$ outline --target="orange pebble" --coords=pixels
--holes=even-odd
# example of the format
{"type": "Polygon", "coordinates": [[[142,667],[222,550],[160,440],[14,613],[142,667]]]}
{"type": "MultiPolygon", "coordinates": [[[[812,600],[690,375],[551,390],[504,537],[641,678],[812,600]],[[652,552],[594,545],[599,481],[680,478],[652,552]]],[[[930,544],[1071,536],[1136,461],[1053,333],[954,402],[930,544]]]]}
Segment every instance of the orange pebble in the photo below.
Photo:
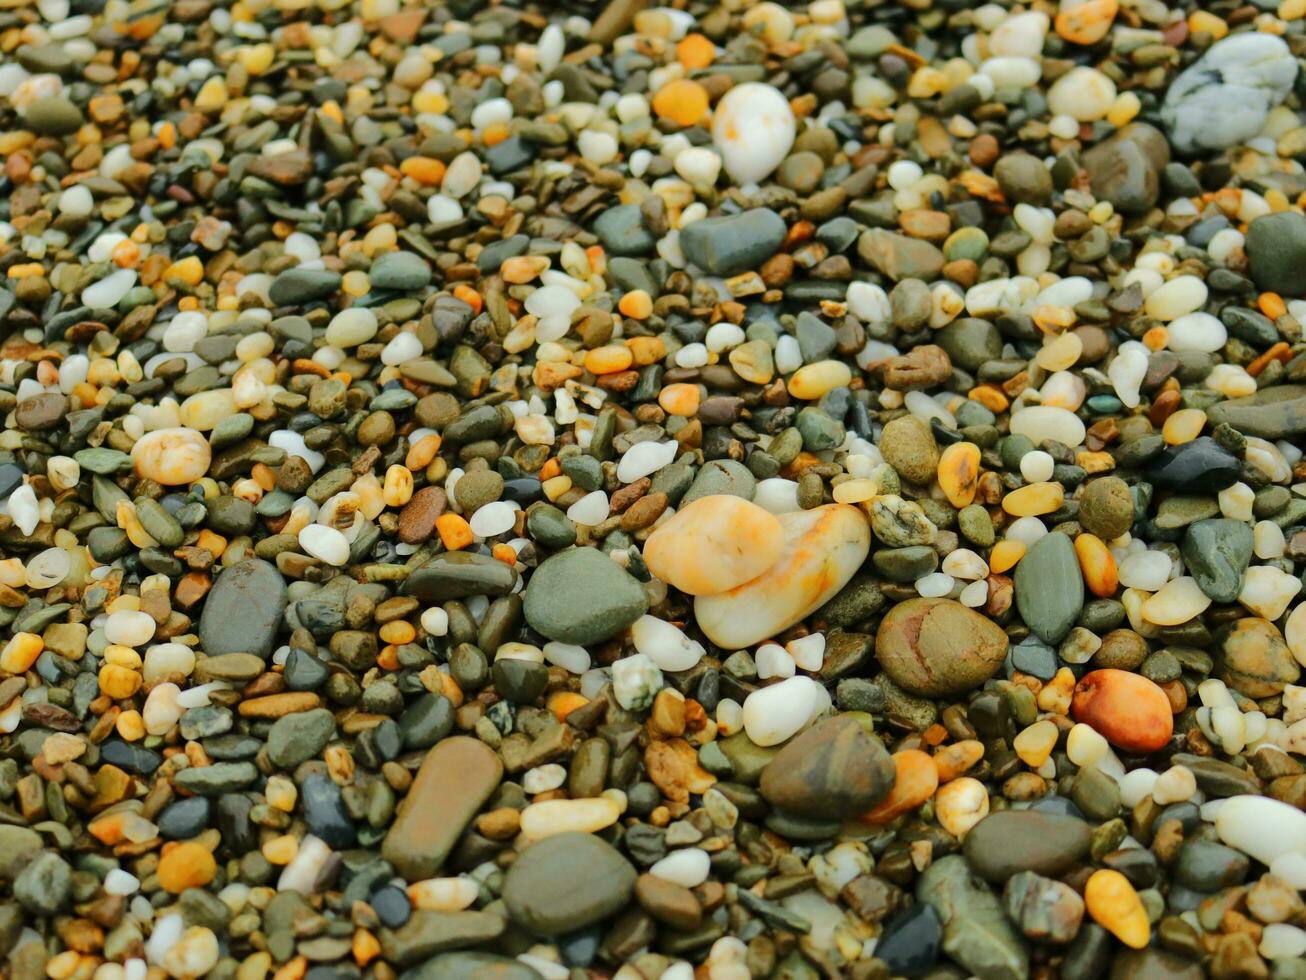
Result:
{"type": "Polygon", "coordinates": [[[618,309],[624,316],[638,320],[645,320],[652,314],[652,301],[648,293],[644,290],[636,289],[626,293],[621,299],[618,305],[618,309]]]}
{"type": "Polygon", "coordinates": [[[715,45],[703,35],[698,33],[690,33],[676,44],[676,58],[687,69],[695,69],[707,67],[714,61],[716,50],[715,45]]]}
{"type": "Polygon", "coordinates": [[[1118,572],[1114,557],[1101,539],[1090,533],[1082,533],[1075,538],[1074,546],[1085,583],[1094,595],[1105,598],[1113,597],[1118,587],[1118,572]]]}
{"type": "Polygon", "coordinates": [[[360,928],[355,931],[351,945],[351,952],[355,962],[360,967],[364,967],[381,953],[381,948],[379,942],[373,934],[365,929],[360,928]]]}
{"type": "Polygon", "coordinates": [[[627,346],[613,344],[588,351],[585,356],[585,368],[593,374],[600,375],[616,373],[627,369],[633,362],[633,354],[627,346]]]}
{"type": "Polygon", "coordinates": [[[196,842],[182,842],[168,849],[163,854],[157,870],[160,885],[171,894],[179,894],[188,888],[205,886],[214,878],[217,869],[216,862],[209,849],[196,842]]]}
{"type": "Polygon", "coordinates": [[[990,555],[989,562],[991,570],[996,573],[1004,573],[1011,569],[1025,555],[1026,547],[1020,540],[1004,539],[994,546],[990,555]]]}
{"type": "Polygon", "coordinates": [[[464,283],[461,283],[453,288],[453,294],[456,298],[466,303],[471,306],[475,314],[479,314],[483,307],[483,300],[479,292],[464,283]]]}
{"type": "Polygon", "coordinates": [[[1087,2],[1062,10],[1055,19],[1055,30],[1060,37],[1075,44],[1084,45],[1095,44],[1104,38],[1111,27],[1119,8],[1119,0],[1087,0],[1087,2]]]}
{"type": "Polygon", "coordinates": [[[892,755],[896,770],[895,783],[888,796],[861,819],[870,824],[885,824],[902,815],[916,809],[932,797],[938,786],[939,780],[938,771],[932,758],[925,752],[915,749],[907,749],[892,755]]]}
{"type": "Polygon", "coordinates": [[[547,703],[548,710],[560,721],[564,721],[570,712],[589,703],[587,699],[577,692],[559,691],[549,696],[547,703]]]}
{"type": "Polygon", "coordinates": [[[447,512],[436,519],[436,529],[446,549],[453,551],[465,548],[473,542],[474,536],[469,524],[464,518],[459,515],[447,512]]]}
{"type": "Polygon", "coordinates": [[[688,383],[676,383],[668,385],[662,389],[658,396],[658,403],[668,414],[677,416],[688,417],[693,416],[698,410],[700,399],[700,393],[697,385],[688,383]]]}
{"type": "Polygon", "coordinates": [[[1146,331],[1142,338],[1142,342],[1150,351],[1158,351],[1164,349],[1169,340],[1169,332],[1164,326],[1157,326],[1146,331]]]}
{"type": "Polygon", "coordinates": [[[416,629],[409,623],[402,620],[394,620],[384,624],[379,631],[379,636],[387,644],[402,644],[412,642],[416,636],[416,629]]]}
{"type": "Polygon", "coordinates": [[[1072,704],[1073,719],[1089,725],[1116,747],[1130,753],[1150,753],[1162,748],[1169,742],[1173,732],[1173,720],[1170,702],[1160,687],[1143,675],[1120,669],[1104,668],[1087,673],[1076,686],[1072,704]]]}
{"type": "Polygon", "coordinates": [[[1279,294],[1271,292],[1264,292],[1258,296],[1258,307],[1263,314],[1271,319],[1275,319],[1287,313],[1286,303],[1279,294]]]}
{"type": "Polygon", "coordinates": [[[967,739],[941,749],[932,757],[940,783],[945,783],[965,773],[983,757],[984,749],[982,742],[972,739],[967,739]]]}
{"type": "Polygon", "coordinates": [[[400,164],[399,169],[402,174],[413,179],[424,186],[433,186],[437,187],[442,184],[446,170],[446,165],[438,159],[424,156],[414,156],[406,159],[400,164]]]}
{"type": "Polygon", "coordinates": [[[667,83],[654,95],[652,106],[656,114],[661,118],[669,120],[681,126],[691,126],[700,122],[704,117],[708,108],[708,94],[706,89],[696,82],[685,79],[678,79],[667,83]]]}
{"type": "Polygon", "coordinates": [[[631,349],[634,360],[634,364],[641,367],[650,365],[661,359],[666,353],[665,344],[659,337],[634,337],[627,340],[627,346],[631,349]]]}
{"type": "Polygon", "coordinates": [[[410,470],[416,471],[425,469],[432,461],[442,445],[442,437],[434,432],[422,437],[412,444],[405,458],[405,466],[410,470]]]}

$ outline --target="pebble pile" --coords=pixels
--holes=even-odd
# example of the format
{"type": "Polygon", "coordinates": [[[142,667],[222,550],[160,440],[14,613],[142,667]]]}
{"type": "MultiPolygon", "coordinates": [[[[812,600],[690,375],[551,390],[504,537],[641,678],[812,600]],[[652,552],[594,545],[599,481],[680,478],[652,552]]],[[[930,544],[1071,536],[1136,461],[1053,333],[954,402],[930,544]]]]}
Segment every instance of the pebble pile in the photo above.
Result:
{"type": "Polygon", "coordinates": [[[0,4],[0,976],[8,980],[1049,980],[1306,980],[1306,31],[1306,0],[673,0],[10,0],[0,4]]]}

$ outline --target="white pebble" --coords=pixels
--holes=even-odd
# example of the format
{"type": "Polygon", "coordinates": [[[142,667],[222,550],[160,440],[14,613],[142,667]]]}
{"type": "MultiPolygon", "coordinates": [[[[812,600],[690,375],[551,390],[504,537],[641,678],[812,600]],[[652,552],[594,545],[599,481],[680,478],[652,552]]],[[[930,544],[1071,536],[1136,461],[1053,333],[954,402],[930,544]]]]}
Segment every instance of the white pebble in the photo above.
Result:
{"type": "Polygon", "coordinates": [[[1188,352],[1212,353],[1220,350],[1227,341],[1227,330],[1222,322],[1213,315],[1202,312],[1193,312],[1177,318],[1169,324],[1167,347],[1173,352],[1188,352]]]}
{"type": "Polygon", "coordinates": [[[585,495],[570,506],[566,512],[568,518],[578,524],[589,526],[595,526],[606,520],[610,513],[610,507],[607,495],[601,490],[596,490],[585,495]]]}
{"type": "Polygon", "coordinates": [[[819,671],[823,665],[826,646],[826,638],[824,634],[818,632],[790,641],[785,648],[792,657],[799,668],[810,671],[819,671]]]}
{"type": "Polygon", "coordinates": [[[804,675],[799,675],[753,692],[746,699],[743,706],[744,727],[750,740],[762,747],[780,744],[798,732],[809,720],[820,703],[818,689],[825,693],[819,684],[804,675]]]}
{"type": "Polygon", "coordinates": [[[492,537],[505,533],[513,528],[516,521],[517,509],[511,502],[499,500],[482,505],[472,516],[469,522],[472,532],[479,537],[484,538],[492,537]]]}
{"type": "Polygon", "coordinates": [[[636,650],[661,670],[673,672],[688,670],[696,666],[705,654],[705,650],[701,644],[687,636],[673,624],[650,615],[644,615],[639,618],[631,628],[631,638],[636,650]]]}
{"type": "Polygon", "coordinates": [[[320,524],[309,524],[299,532],[298,541],[301,548],[309,555],[331,566],[340,567],[348,563],[350,552],[349,542],[343,533],[335,528],[320,524]]]}
{"type": "Polygon", "coordinates": [[[153,618],[147,613],[135,610],[120,610],[110,614],[105,622],[104,631],[106,639],[111,643],[134,647],[142,646],[152,638],[156,629],[156,624],[153,618]]]}
{"type": "Polygon", "coordinates": [[[649,867],[649,873],[687,888],[696,887],[706,881],[710,870],[710,859],[707,852],[699,848],[688,847],[675,850],[649,867]]]}
{"type": "Polygon", "coordinates": [[[1020,468],[1023,478],[1029,483],[1047,482],[1052,478],[1055,462],[1051,455],[1041,450],[1035,450],[1025,454],[1020,461],[1020,468]]]}
{"type": "Polygon", "coordinates": [[[796,669],[795,661],[785,649],[774,643],[767,643],[759,647],[755,656],[755,661],[758,678],[764,680],[779,678],[786,678],[794,676],[796,669]]]}
{"type": "Polygon", "coordinates": [[[402,331],[394,336],[383,349],[380,358],[383,364],[397,366],[421,356],[423,350],[421,342],[415,333],[408,331],[402,331]]]}
{"type": "Polygon", "coordinates": [[[624,453],[617,467],[617,479],[624,484],[630,484],[643,477],[651,475],[669,464],[674,460],[679,447],[673,440],[663,443],[645,441],[634,445],[624,453]]]}
{"type": "Polygon", "coordinates": [[[86,288],[81,294],[81,302],[92,309],[108,309],[117,305],[135,285],[137,280],[137,273],[130,269],[118,269],[86,288]]]}

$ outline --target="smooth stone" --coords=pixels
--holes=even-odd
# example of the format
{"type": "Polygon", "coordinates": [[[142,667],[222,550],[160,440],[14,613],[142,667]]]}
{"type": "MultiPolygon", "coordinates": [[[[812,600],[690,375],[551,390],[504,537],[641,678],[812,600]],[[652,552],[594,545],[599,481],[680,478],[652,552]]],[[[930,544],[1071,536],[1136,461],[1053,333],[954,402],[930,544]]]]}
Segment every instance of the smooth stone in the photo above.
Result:
{"type": "Polygon", "coordinates": [[[17,875],[12,886],[13,896],[25,910],[34,916],[52,916],[62,909],[71,895],[73,883],[73,872],[68,863],[59,855],[50,851],[43,851],[36,854],[17,875]]]}
{"type": "Polygon", "coordinates": [[[659,524],[645,542],[642,555],[651,574],[689,595],[711,595],[727,591],[745,583],[773,566],[784,549],[784,530],[779,520],[769,512],[748,501],[734,495],[711,495],[695,499],[669,519],[659,524]]]}
{"type": "Polygon", "coordinates": [[[1150,464],[1147,471],[1148,479],[1158,487],[1183,493],[1199,493],[1206,494],[1226,489],[1239,479],[1241,471],[1240,461],[1209,437],[1201,437],[1187,443],[1166,448],[1150,464]]]}
{"type": "Polygon", "coordinates": [[[600,239],[607,250],[615,256],[625,257],[644,256],[652,252],[656,244],[656,236],[645,227],[641,207],[635,203],[608,208],[593,222],[593,231],[600,239]]]}
{"type": "Polygon", "coordinates": [[[990,980],[1025,980],[1029,975],[1029,956],[1027,948],[1012,926],[998,897],[979,879],[972,874],[965,859],[958,855],[948,855],[937,860],[919,876],[915,890],[918,901],[933,907],[943,924],[943,952],[974,975],[990,980]]]}
{"type": "Polygon", "coordinates": [[[26,109],[23,115],[25,123],[38,134],[48,136],[63,136],[74,132],[84,124],[83,112],[69,99],[63,96],[45,96],[34,100],[26,109]]]}
{"type": "Polygon", "coordinates": [[[404,584],[403,593],[430,603],[439,603],[478,595],[493,596],[505,595],[511,592],[517,581],[518,573],[512,566],[486,555],[459,551],[439,554],[425,565],[412,572],[404,584]]]}
{"type": "Polygon", "coordinates": [[[1249,260],[1252,277],[1259,288],[1280,293],[1286,296],[1300,296],[1306,293],[1306,284],[1302,283],[1299,271],[1306,259],[1306,216],[1294,211],[1264,214],[1250,222],[1247,229],[1245,247],[1249,260]]]}
{"type": "Polygon", "coordinates": [[[1266,797],[1250,795],[1237,795],[1223,801],[1215,818],[1216,833],[1224,843],[1245,853],[1268,866],[1279,856],[1291,853],[1306,854],[1306,813],[1290,804],[1266,797]]]}
{"type": "MultiPolygon", "coordinates": [[[[729,495],[751,501],[756,494],[757,479],[744,464],[734,460],[725,459],[710,461],[700,468],[693,481],[680,499],[682,507],[704,497],[716,495],[729,495]]],[[[656,482],[653,492],[658,492],[656,482]]]]}
{"type": "Polygon", "coordinates": [[[865,732],[860,724],[848,717],[837,717],[820,722],[789,741],[761,773],[760,792],[773,806],[808,817],[840,819],[869,811],[891,791],[896,777],[896,770],[891,757],[878,738],[865,732]]]}
{"type": "Polygon", "coordinates": [[[551,556],[538,566],[525,589],[523,610],[527,624],[550,639],[584,646],[605,640],[627,629],[648,610],[648,600],[640,584],[605,554],[591,548],[573,548],[551,556]]]}
{"type": "Polygon", "coordinates": [[[339,290],[343,277],[338,273],[323,269],[306,269],[297,267],[280,272],[270,285],[268,297],[275,306],[299,305],[329,298],[339,290]]]}
{"type": "Polygon", "coordinates": [[[781,164],[793,145],[797,126],[794,115],[786,96],[773,86],[757,82],[732,85],[718,102],[713,116],[712,135],[726,171],[738,186],[761,182],[781,164]]]}
{"type": "Polygon", "coordinates": [[[1170,160],[1169,144],[1162,133],[1146,123],[1134,123],[1126,126],[1110,139],[1097,144],[1083,154],[1082,163],[1089,176],[1094,196],[1099,200],[1109,201],[1117,211],[1127,214],[1144,214],[1155,205],[1159,195],[1161,174],[1170,160]]]}
{"type": "Polygon", "coordinates": [[[1035,542],[1015,568],[1014,585],[1016,604],[1023,620],[1035,634],[1049,644],[1059,644],[1074,625],[1082,609],[1084,600],[1084,583],[1077,556],[1070,538],[1062,532],[1051,532],[1035,542]]]}
{"type": "Polygon", "coordinates": [[[11,881],[34,855],[41,851],[43,844],[42,839],[37,832],[25,827],[10,825],[0,825],[0,881],[11,881]]]}
{"type": "Polygon", "coordinates": [[[353,847],[357,840],[355,825],[346,809],[340,788],[325,774],[313,773],[301,782],[299,800],[310,833],[327,843],[333,850],[341,850],[353,847]]]}
{"type": "Polygon", "coordinates": [[[509,867],[503,883],[502,896],[513,922],[534,935],[545,937],[559,936],[596,924],[624,908],[631,899],[637,875],[635,869],[616,849],[600,838],[586,834],[569,832],[549,837],[526,848],[509,867]]]}
{"type": "Polygon", "coordinates": [[[425,259],[415,253],[398,251],[383,254],[373,262],[368,272],[369,283],[375,289],[398,290],[413,290],[422,288],[430,284],[432,277],[431,269],[425,259]]]}
{"type": "Polygon", "coordinates": [[[884,427],[879,446],[885,461],[910,482],[928,485],[936,478],[940,456],[937,444],[929,423],[913,415],[906,415],[888,422],[884,427]]]}
{"type": "Polygon", "coordinates": [[[1188,526],[1181,547],[1181,552],[1185,567],[1203,593],[1217,603],[1230,603],[1236,601],[1245,581],[1245,573],[1253,554],[1253,528],[1241,521],[1221,518],[1194,522],[1188,526]]]}
{"type": "Polygon", "coordinates": [[[1202,980],[1207,974],[1199,962],[1159,946],[1154,946],[1139,950],[1117,947],[1114,957],[1109,960],[1110,966],[1109,980],[1202,980]]]}
{"type": "Polygon", "coordinates": [[[921,977],[935,965],[943,938],[943,928],[937,912],[930,904],[920,904],[900,913],[886,923],[875,945],[874,955],[886,964],[892,976],[921,977]]]}
{"type": "Polygon", "coordinates": [[[991,813],[973,827],[966,836],[964,847],[966,858],[975,872],[988,881],[998,884],[1020,871],[1032,871],[1044,876],[1056,878],[1087,856],[1092,838],[1092,827],[1084,821],[1073,817],[1028,810],[1004,810],[991,813]]]}
{"type": "Polygon", "coordinates": [[[1204,892],[1213,892],[1242,883],[1250,866],[1249,859],[1237,850],[1211,841],[1189,840],[1181,848],[1173,869],[1174,880],[1185,887],[1204,892]]]}
{"type": "Polygon", "coordinates": [[[777,213],[767,208],[755,208],[736,214],[694,221],[680,231],[680,245],[685,257],[693,264],[711,275],[730,276],[755,268],[776,253],[787,233],[785,222],[777,213]]]}
{"type": "Polygon", "coordinates": [[[394,867],[396,872],[410,882],[435,877],[465,828],[498,787],[503,773],[503,765],[496,753],[482,742],[463,736],[454,736],[437,743],[427,754],[395,816],[381,848],[382,857],[394,867]]]}
{"type": "Polygon", "coordinates": [[[914,278],[929,282],[937,277],[945,264],[944,254],[930,242],[913,238],[880,228],[874,228],[863,233],[858,242],[858,251],[861,257],[884,275],[897,282],[905,279],[914,278]]]}
{"type": "Polygon", "coordinates": [[[169,804],[159,815],[157,820],[160,836],[170,840],[186,840],[196,836],[212,823],[212,802],[204,797],[192,797],[169,804]]]}
{"type": "Polygon", "coordinates": [[[1293,684],[1300,678],[1301,669],[1280,632],[1273,623],[1258,617],[1245,617],[1222,627],[1217,634],[1222,655],[1218,676],[1240,693],[1250,698],[1266,698],[1281,694],[1286,685],[1293,684]]]}
{"type": "Polygon", "coordinates": [[[962,604],[948,598],[913,598],[893,606],[880,623],[876,636],[876,657],[884,671],[895,684],[910,694],[928,697],[952,696],[977,688],[996,673],[1006,658],[1009,637],[996,623],[962,604]]]}
{"type": "Polygon", "coordinates": [[[198,630],[203,651],[210,657],[235,652],[252,653],[266,661],[270,654],[286,607],[286,583],[275,566],[261,559],[248,559],[225,569],[219,574],[205,599],[198,630]]]}
{"type": "MultiPolygon", "coordinates": [[[[1282,385],[1266,388],[1250,396],[1220,402],[1206,410],[1211,424],[1227,424],[1246,435],[1273,440],[1286,439],[1306,432],[1306,385],[1282,385]]],[[[1299,281],[1294,272],[1294,283],[1299,281]]]]}
{"type": "Polygon", "coordinates": [[[472,952],[451,952],[437,955],[402,974],[402,980],[543,980],[542,975],[530,966],[515,959],[490,953],[472,952]]]}
{"type": "Polygon", "coordinates": [[[281,717],[272,725],[267,737],[267,750],[269,761],[280,768],[289,770],[321,753],[336,732],[335,719],[329,709],[316,708],[308,711],[298,712],[281,717]]]}
{"type": "Polygon", "coordinates": [[[785,550],[771,568],[754,579],[727,592],[695,598],[695,618],[700,629],[716,645],[727,651],[746,648],[784,631],[834,597],[861,567],[871,547],[869,526],[861,510],[849,505],[831,504],[807,510],[778,515],[785,534],[785,550]]]}
{"type": "Polygon", "coordinates": [[[174,785],[189,792],[205,796],[221,796],[250,786],[261,777],[258,770],[252,762],[219,762],[208,766],[194,767],[180,771],[173,778],[174,785]]]}
{"type": "Polygon", "coordinates": [[[1161,109],[1161,118],[1175,149],[1184,155],[1224,149],[1253,138],[1260,130],[1270,110],[1281,104],[1291,89],[1297,74],[1297,64],[1287,44],[1277,36],[1254,32],[1231,35],[1213,44],[1202,56],[1169,84],[1161,109]]]}
{"type": "Polygon", "coordinates": [[[502,915],[487,911],[464,910],[458,911],[416,910],[404,925],[396,929],[381,929],[379,935],[382,951],[387,961],[401,965],[408,965],[442,952],[477,946],[494,941],[504,932],[507,925],[502,915]]]}
{"type": "Polygon", "coordinates": [[[1072,941],[1079,930],[1085,910],[1084,900],[1067,884],[1029,872],[1020,872],[1009,880],[1003,894],[1004,904],[1011,919],[1016,923],[1027,938],[1038,941],[1064,944],[1072,941]]]}

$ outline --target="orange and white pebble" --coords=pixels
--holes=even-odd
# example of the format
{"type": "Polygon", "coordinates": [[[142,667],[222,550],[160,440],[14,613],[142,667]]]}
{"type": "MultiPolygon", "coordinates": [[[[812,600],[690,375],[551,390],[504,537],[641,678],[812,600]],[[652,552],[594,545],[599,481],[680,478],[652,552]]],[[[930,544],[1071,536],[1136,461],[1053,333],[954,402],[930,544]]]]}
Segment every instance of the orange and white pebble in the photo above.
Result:
{"type": "Polygon", "coordinates": [[[785,547],[784,527],[776,516],[749,501],[730,495],[709,495],[693,501],[657,527],[644,543],[643,556],[651,574],[689,595],[702,596],[726,592],[755,578],[770,569],[780,557],[785,547]]]}
{"type": "Polygon", "coordinates": [[[212,456],[208,441],[195,429],[176,427],[156,430],[145,434],[133,445],[131,455],[137,476],[154,481],[166,487],[194,483],[208,472],[212,456]]]}
{"type": "Polygon", "coordinates": [[[989,794],[983,783],[971,777],[961,777],[941,786],[935,795],[935,814],[941,826],[953,836],[962,837],[989,813],[989,794]]]}
{"type": "Polygon", "coordinates": [[[423,910],[448,911],[459,911],[470,907],[476,900],[479,894],[479,885],[470,877],[447,877],[429,879],[416,882],[408,886],[408,896],[414,907],[423,910]]]}
{"type": "Polygon", "coordinates": [[[870,824],[885,824],[919,807],[934,795],[940,781],[940,775],[933,759],[926,753],[917,749],[905,749],[892,755],[896,772],[894,785],[887,796],[861,819],[870,824]]]}
{"type": "Polygon", "coordinates": [[[550,800],[530,804],[521,813],[521,831],[528,839],[537,840],[566,832],[594,833],[613,825],[621,816],[622,808],[613,798],[600,796],[592,798],[550,800]]]}
{"type": "Polygon", "coordinates": [[[778,559],[757,577],[724,593],[696,597],[695,614],[698,626],[711,641],[724,649],[745,649],[784,631],[820,607],[843,588],[865,561],[870,549],[870,526],[862,510],[849,504],[830,504],[807,510],[782,514],[778,518],[784,532],[784,548],[778,559]]]}

